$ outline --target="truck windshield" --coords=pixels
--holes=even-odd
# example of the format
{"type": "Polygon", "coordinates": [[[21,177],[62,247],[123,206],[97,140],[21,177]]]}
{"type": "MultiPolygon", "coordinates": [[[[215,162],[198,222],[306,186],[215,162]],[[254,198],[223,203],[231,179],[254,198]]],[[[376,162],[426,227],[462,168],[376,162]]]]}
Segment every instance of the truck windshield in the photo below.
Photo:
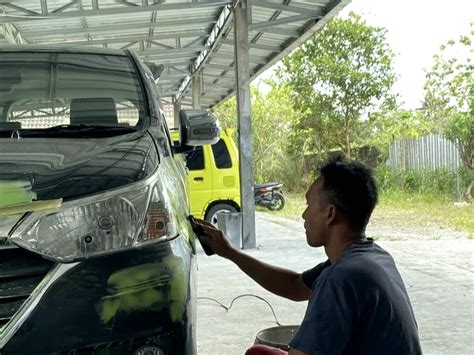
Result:
{"type": "Polygon", "coordinates": [[[113,55],[73,53],[25,52],[3,52],[0,57],[0,137],[9,137],[8,132],[28,137],[42,137],[42,129],[46,136],[51,136],[52,127],[62,127],[54,130],[54,137],[69,137],[76,134],[80,136],[92,131],[83,128],[91,125],[97,129],[103,128],[104,132],[103,136],[107,136],[106,131],[110,130],[112,135],[130,133],[143,127],[146,122],[146,104],[139,79],[131,59],[125,55],[113,55]]]}

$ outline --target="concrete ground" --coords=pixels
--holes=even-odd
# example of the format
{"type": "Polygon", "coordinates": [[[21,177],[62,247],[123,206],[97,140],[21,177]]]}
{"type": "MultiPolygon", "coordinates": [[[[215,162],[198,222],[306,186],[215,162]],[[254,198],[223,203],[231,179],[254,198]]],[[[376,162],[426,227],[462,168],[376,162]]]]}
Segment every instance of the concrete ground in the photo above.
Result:
{"type": "MultiPolygon", "coordinates": [[[[417,319],[423,351],[427,354],[474,354],[474,240],[459,238],[450,240],[445,238],[441,240],[380,240],[376,242],[392,254],[404,279],[417,319]]],[[[237,299],[230,310],[226,311],[213,301],[204,298],[212,298],[228,307],[235,297],[245,294],[252,294],[262,297],[272,305],[280,324],[299,324],[303,318],[307,302],[293,302],[273,295],[256,284],[244,274],[232,263],[216,256],[208,257],[199,248],[198,255],[198,301],[197,342],[199,355],[241,355],[254,342],[256,334],[263,329],[276,326],[275,319],[269,306],[262,300],[247,296],[237,299]]],[[[244,251],[264,261],[301,272],[326,259],[323,249],[315,249],[307,246],[302,224],[257,212],[256,224],[258,249],[244,251]]],[[[369,236],[378,233],[369,229],[369,236]]]]}

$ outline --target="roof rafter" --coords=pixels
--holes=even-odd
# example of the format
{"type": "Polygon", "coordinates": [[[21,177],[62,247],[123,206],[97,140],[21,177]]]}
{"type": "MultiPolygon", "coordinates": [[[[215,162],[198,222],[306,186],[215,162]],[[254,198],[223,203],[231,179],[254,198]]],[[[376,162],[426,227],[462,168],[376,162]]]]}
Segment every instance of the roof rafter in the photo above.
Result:
{"type": "Polygon", "coordinates": [[[207,35],[207,33],[203,31],[201,32],[191,31],[181,31],[162,33],[154,34],[153,37],[147,36],[125,36],[121,37],[116,35],[112,37],[107,37],[100,39],[94,39],[90,41],[86,41],[82,40],[73,41],[67,40],[63,42],[52,41],[45,39],[41,41],[35,41],[35,44],[58,44],[62,43],[74,45],[96,45],[118,43],[133,42],[137,42],[141,40],[146,41],[151,41],[167,39],[181,38],[190,37],[194,37],[199,36],[198,39],[202,39],[202,37],[207,35]]]}
{"type": "Polygon", "coordinates": [[[7,3],[2,3],[3,6],[16,7],[29,14],[26,16],[7,15],[0,18],[0,23],[19,22],[23,21],[42,20],[48,19],[71,18],[85,17],[130,14],[143,12],[164,11],[178,10],[199,8],[224,6],[232,3],[232,0],[202,0],[198,2],[167,3],[162,4],[140,5],[132,7],[128,6],[124,6],[113,8],[86,10],[78,10],[63,12],[51,12],[46,15],[39,14],[36,12],[7,3]]]}
{"type": "Polygon", "coordinates": [[[277,26],[285,24],[292,23],[305,20],[320,18],[322,18],[322,14],[306,14],[302,15],[299,15],[291,16],[275,20],[267,21],[265,22],[253,23],[249,26],[249,30],[259,30],[265,28],[277,26]]]}
{"type": "MultiPolygon", "coordinates": [[[[268,51],[272,52],[281,50],[279,46],[274,46],[256,43],[249,43],[250,48],[255,49],[259,49],[268,51]]],[[[222,44],[228,46],[234,46],[234,41],[229,39],[224,39],[223,41],[222,39],[222,44]]]]}
{"type": "Polygon", "coordinates": [[[232,8],[230,5],[225,7],[224,8],[219,15],[219,16],[214,27],[210,33],[209,37],[205,44],[206,48],[202,51],[193,64],[191,71],[191,75],[187,76],[182,82],[180,86],[180,93],[176,95],[175,99],[178,103],[182,99],[189,87],[191,82],[191,76],[198,72],[219,45],[219,41],[222,37],[224,32],[228,29],[229,26],[232,21],[232,8]]]}
{"type": "MultiPolygon", "coordinates": [[[[94,32],[107,31],[112,31],[122,29],[125,27],[130,30],[133,29],[147,28],[151,26],[169,30],[170,27],[176,27],[176,32],[180,26],[184,26],[188,27],[194,25],[200,26],[200,28],[183,30],[180,32],[189,31],[202,31],[203,27],[212,26],[216,21],[209,21],[209,19],[201,18],[196,19],[185,19],[161,21],[159,23],[151,24],[146,22],[129,24],[123,22],[111,25],[91,26],[90,30],[94,32]]],[[[77,28],[70,26],[66,27],[52,27],[48,30],[42,30],[41,32],[42,36],[57,35],[59,31],[62,34],[73,34],[77,33],[77,28]]],[[[0,17],[0,23],[2,18],[0,17]]]]}
{"type": "MultiPolygon", "coordinates": [[[[293,6],[282,4],[270,2],[268,1],[258,0],[256,1],[252,1],[251,4],[252,6],[271,9],[302,14],[309,14],[313,12],[315,12],[314,11],[305,7],[293,6]]],[[[325,7],[325,4],[319,3],[311,3],[312,6],[325,7]]]]}
{"type": "Polygon", "coordinates": [[[20,32],[14,25],[10,24],[0,24],[0,36],[4,37],[10,44],[25,44],[27,43],[24,39],[20,32]]]}
{"type": "Polygon", "coordinates": [[[144,56],[162,58],[179,56],[194,55],[202,50],[201,46],[197,47],[183,48],[175,49],[177,48],[169,49],[150,49],[142,52],[137,50],[136,54],[144,56]]]}
{"type": "MultiPolygon", "coordinates": [[[[27,42],[23,37],[20,31],[15,25],[11,24],[0,24],[0,36],[4,37],[10,44],[26,44],[27,42]]],[[[4,9],[0,8],[0,16],[3,15],[3,10],[4,9]]]]}

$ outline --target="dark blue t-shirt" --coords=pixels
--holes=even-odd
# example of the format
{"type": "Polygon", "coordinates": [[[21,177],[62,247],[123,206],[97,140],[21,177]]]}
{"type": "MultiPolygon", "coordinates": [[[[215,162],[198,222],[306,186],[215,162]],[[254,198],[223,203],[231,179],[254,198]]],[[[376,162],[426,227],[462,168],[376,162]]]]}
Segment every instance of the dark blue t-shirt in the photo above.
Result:
{"type": "Polygon", "coordinates": [[[411,304],[401,277],[390,254],[370,240],[349,245],[332,266],[329,260],[303,273],[303,280],[312,290],[305,316],[297,333],[290,343],[290,347],[309,354],[342,354],[387,355],[422,354],[416,322],[411,304]]]}

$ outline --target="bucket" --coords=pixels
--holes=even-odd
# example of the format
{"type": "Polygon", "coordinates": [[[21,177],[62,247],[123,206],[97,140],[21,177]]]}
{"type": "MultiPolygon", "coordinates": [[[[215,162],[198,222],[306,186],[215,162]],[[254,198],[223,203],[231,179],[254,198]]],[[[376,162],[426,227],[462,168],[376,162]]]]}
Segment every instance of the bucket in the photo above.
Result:
{"type": "Polygon", "coordinates": [[[230,243],[234,248],[238,249],[242,249],[242,213],[237,212],[233,213],[226,211],[220,211],[216,213],[217,220],[217,224],[218,228],[222,230],[225,234],[230,243]]]}
{"type": "Polygon", "coordinates": [[[288,344],[294,336],[300,325],[289,325],[287,326],[280,326],[268,328],[260,331],[256,334],[255,344],[260,344],[267,345],[272,347],[281,349],[286,351],[290,350],[288,344]]]}

